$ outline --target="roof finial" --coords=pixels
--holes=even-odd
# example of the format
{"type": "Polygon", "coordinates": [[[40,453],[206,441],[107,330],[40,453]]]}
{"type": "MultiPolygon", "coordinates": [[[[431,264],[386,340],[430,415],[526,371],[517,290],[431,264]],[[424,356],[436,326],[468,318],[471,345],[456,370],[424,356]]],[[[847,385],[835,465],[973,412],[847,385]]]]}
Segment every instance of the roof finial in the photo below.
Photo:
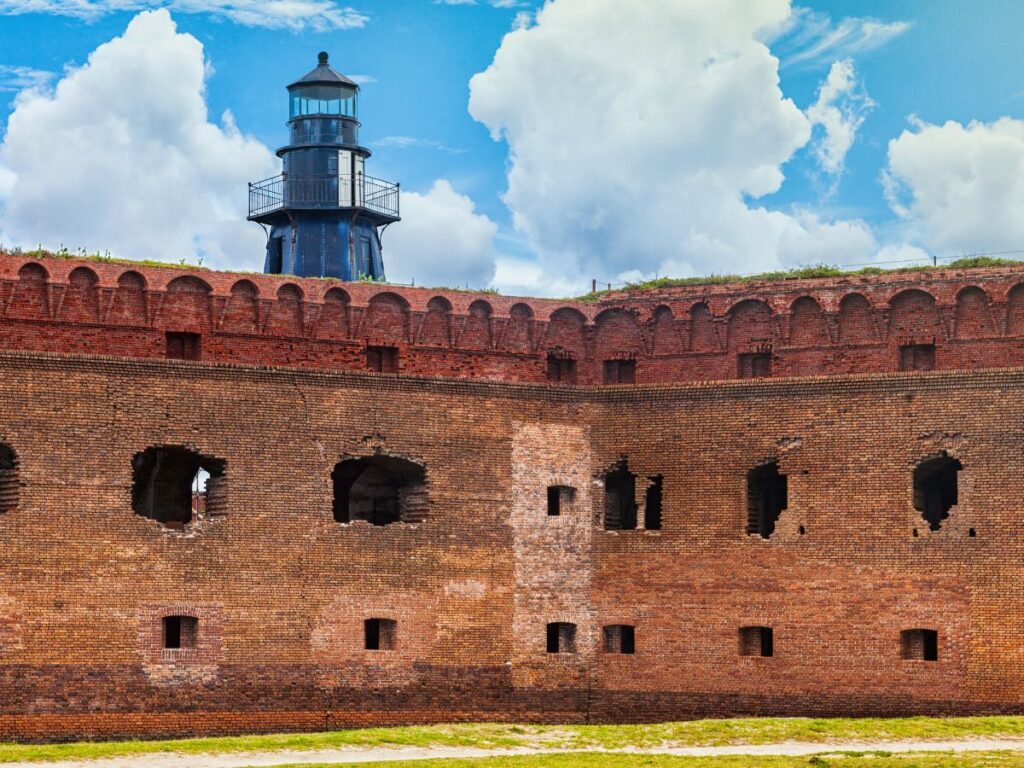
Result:
{"type": "Polygon", "coordinates": [[[329,57],[327,52],[321,51],[318,55],[318,61],[320,66],[327,66],[329,57]]]}

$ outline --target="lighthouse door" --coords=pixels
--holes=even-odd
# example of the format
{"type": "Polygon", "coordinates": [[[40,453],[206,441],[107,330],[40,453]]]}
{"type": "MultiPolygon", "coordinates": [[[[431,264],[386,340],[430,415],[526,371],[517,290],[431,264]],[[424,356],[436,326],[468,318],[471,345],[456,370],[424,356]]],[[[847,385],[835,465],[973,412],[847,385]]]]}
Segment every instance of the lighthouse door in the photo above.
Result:
{"type": "Polygon", "coordinates": [[[351,207],[353,204],[352,193],[353,186],[352,165],[352,153],[347,150],[338,150],[338,187],[339,195],[338,204],[342,207],[351,207]]]}

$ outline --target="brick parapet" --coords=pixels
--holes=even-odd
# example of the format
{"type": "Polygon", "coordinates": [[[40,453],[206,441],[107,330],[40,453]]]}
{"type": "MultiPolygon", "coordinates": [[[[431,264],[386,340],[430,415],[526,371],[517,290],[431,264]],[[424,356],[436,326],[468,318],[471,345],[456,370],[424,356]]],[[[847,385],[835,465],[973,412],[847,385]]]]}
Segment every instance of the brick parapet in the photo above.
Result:
{"type": "Polygon", "coordinates": [[[549,356],[575,359],[579,384],[600,384],[606,360],[635,360],[637,383],[734,379],[740,375],[738,356],[749,353],[769,354],[774,377],[884,373],[898,369],[901,345],[934,345],[936,369],[982,369],[1024,365],[1024,268],[942,269],[876,275],[684,287],[608,294],[596,302],[508,297],[487,294],[257,274],[217,272],[76,259],[0,254],[0,348],[158,358],[168,354],[167,333],[192,333],[200,336],[202,360],[279,367],[366,370],[366,346],[396,347],[401,374],[516,382],[545,382],[549,356]]]}

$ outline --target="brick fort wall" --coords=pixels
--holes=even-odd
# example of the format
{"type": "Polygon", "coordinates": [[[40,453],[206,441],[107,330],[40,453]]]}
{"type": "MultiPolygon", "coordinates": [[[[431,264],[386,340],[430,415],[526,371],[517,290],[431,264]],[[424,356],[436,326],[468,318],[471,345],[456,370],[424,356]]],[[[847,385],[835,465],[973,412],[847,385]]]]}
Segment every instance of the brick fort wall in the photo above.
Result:
{"type": "Polygon", "coordinates": [[[624,387],[574,387],[174,361],[48,354],[38,351],[0,352],[0,443],[17,453],[17,499],[0,514],[0,738],[28,739],[294,730],[454,720],[629,721],[739,714],[795,715],[1024,712],[1024,612],[1015,593],[1024,571],[1019,523],[1024,370],[967,370],[624,387]],[[132,511],[136,455],[153,446],[178,446],[221,461],[217,510],[175,528],[132,511]],[[340,460],[397,458],[423,469],[426,504],[416,522],[338,522],[332,513],[332,471],[340,460]],[[915,507],[914,469],[938,455],[959,463],[958,498],[936,531],[915,507]],[[788,478],[788,497],[770,538],[750,534],[749,471],[768,462],[788,478]],[[637,513],[636,529],[609,529],[608,475],[628,469],[636,481],[614,515],[637,513]],[[197,622],[190,647],[168,648],[161,621],[179,615],[197,622]],[[772,655],[749,655],[739,632],[745,626],[772,630],[772,655]],[[367,650],[366,619],[394,622],[391,648],[367,650]],[[633,627],[635,653],[613,653],[605,628],[633,627]],[[901,632],[935,632],[936,660],[924,659],[901,632]],[[550,653],[550,623],[574,628],[555,638],[561,652],[550,653]],[[558,516],[549,514],[549,487],[563,488],[558,516]],[[660,482],[660,527],[651,516],[660,482]]]}

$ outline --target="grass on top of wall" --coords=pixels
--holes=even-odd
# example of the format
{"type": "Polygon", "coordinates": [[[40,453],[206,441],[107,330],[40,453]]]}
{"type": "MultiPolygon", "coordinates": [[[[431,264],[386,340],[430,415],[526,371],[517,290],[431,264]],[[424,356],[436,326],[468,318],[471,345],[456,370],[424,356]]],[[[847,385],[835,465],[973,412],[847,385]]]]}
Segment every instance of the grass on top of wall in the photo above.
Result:
{"type": "Polygon", "coordinates": [[[981,256],[960,258],[945,264],[933,265],[929,264],[905,266],[892,269],[884,269],[880,267],[867,267],[856,270],[847,270],[840,267],[826,264],[750,275],[710,275],[681,278],[662,277],[638,283],[629,283],[611,290],[601,290],[583,295],[576,300],[586,302],[596,302],[609,295],[639,291],[650,291],[667,288],[722,285],[735,283],[776,282],[822,278],[863,276],[921,272],[950,269],[969,269],[1008,266],[1024,266],[1019,260],[981,256]]]}
{"type": "Polygon", "coordinates": [[[309,750],[348,747],[437,747],[605,749],[768,744],[789,741],[829,744],[894,740],[951,739],[978,737],[1024,737],[1024,717],[1001,716],[997,717],[953,718],[760,718],[705,720],[645,725],[562,725],[468,724],[344,730],[324,733],[260,735],[153,741],[82,742],[58,744],[0,744],[0,762],[47,761],[123,756],[160,752],[188,754],[288,750],[309,750]]]}
{"type": "MultiPolygon", "coordinates": [[[[1007,266],[1024,266],[1024,261],[986,256],[970,256],[937,265],[911,265],[888,269],[871,266],[849,271],[838,266],[823,264],[751,275],[714,274],[681,278],[661,277],[637,283],[628,283],[610,290],[599,290],[565,300],[593,303],[615,294],[637,291],[648,291],[677,287],[711,286],[736,283],[775,282],[819,278],[908,273],[946,269],[968,269],[1007,266]]],[[[0,254],[19,255],[30,259],[55,258],[117,264],[188,270],[208,271],[200,258],[196,264],[183,259],[178,262],[167,262],[144,259],[137,260],[111,256],[110,252],[91,252],[84,248],[72,250],[62,247],[54,252],[41,248],[25,251],[20,248],[8,248],[0,244],[0,254]]],[[[361,277],[354,282],[366,282],[386,287],[413,287],[439,291],[500,296],[500,292],[493,287],[479,288],[452,286],[432,286],[398,283],[361,277]]],[[[224,270],[231,274],[263,274],[262,271],[224,270]]],[[[305,277],[341,283],[336,277],[305,277]]],[[[274,277],[296,278],[296,275],[278,274],[274,277]]]]}
{"type": "MultiPolygon", "coordinates": [[[[666,768],[1024,768],[1024,754],[1012,752],[938,753],[911,753],[893,754],[882,752],[845,752],[796,757],[748,756],[710,757],[685,757],[658,755],[635,755],[590,753],[465,759],[448,759],[360,763],[362,768],[666,768]]],[[[337,768],[338,764],[303,764],[278,768],[337,768]]]]}

